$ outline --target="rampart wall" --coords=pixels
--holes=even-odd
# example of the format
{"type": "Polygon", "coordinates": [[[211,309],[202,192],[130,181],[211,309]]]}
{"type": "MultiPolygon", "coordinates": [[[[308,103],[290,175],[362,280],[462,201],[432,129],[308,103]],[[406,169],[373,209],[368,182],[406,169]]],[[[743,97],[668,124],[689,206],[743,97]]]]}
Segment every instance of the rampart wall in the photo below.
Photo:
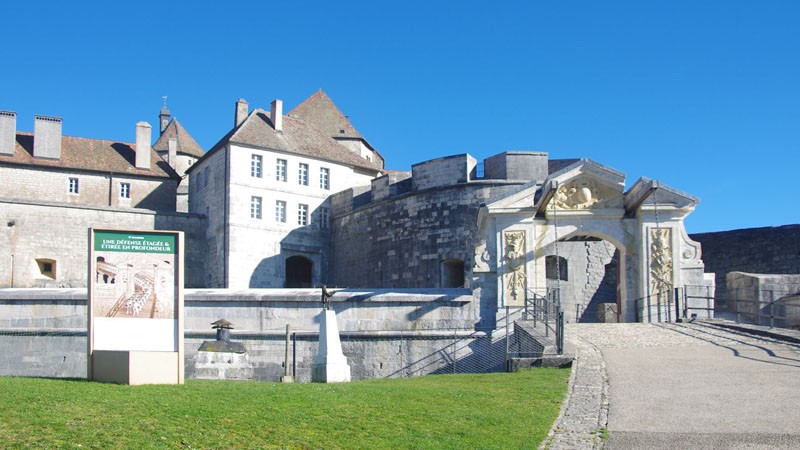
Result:
{"type": "MultiPolygon", "coordinates": [[[[336,312],[344,351],[350,365],[353,379],[414,376],[435,373],[502,371],[505,361],[503,338],[494,330],[475,329],[479,314],[478,303],[467,289],[438,289],[434,290],[372,291],[340,291],[334,294],[331,303],[336,312]]],[[[291,327],[290,364],[298,381],[310,381],[311,368],[317,347],[321,306],[319,289],[256,289],[247,291],[224,290],[187,290],[185,294],[185,364],[187,378],[192,378],[198,349],[203,341],[216,339],[210,323],[222,318],[233,322],[232,339],[245,345],[257,380],[278,380],[283,373],[286,344],[286,325],[291,327]]],[[[0,289],[0,344],[6,349],[0,359],[0,376],[86,377],[87,328],[86,289],[0,289]]]]}
{"type": "Polygon", "coordinates": [[[729,272],[727,276],[727,288],[732,311],[736,313],[737,320],[767,326],[800,329],[800,275],[755,274],[740,272],[729,272]]]}
{"type": "Polygon", "coordinates": [[[203,286],[205,282],[202,269],[205,252],[205,220],[203,216],[178,213],[158,213],[151,210],[71,205],[59,203],[29,202],[0,199],[0,275],[0,287],[79,287],[87,285],[88,251],[88,229],[92,227],[99,228],[147,230],[177,230],[185,232],[186,287],[203,286]],[[42,273],[36,259],[52,260],[56,275],[55,279],[42,273]]]}
{"type": "Polygon", "coordinates": [[[442,263],[447,260],[463,261],[465,273],[463,287],[469,287],[473,253],[478,241],[477,215],[480,205],[493,197],[514,191],[521,183],[494,180],[490,181],[475,181],[410,192],[397,197],[390,197],[353,208],[354,199],[351,190],[333,196],[332,251],[329,280],[340,286],[379,286],[389,288],[443,288],[442,263]]]}
{"type": "Polygon", "coordinates": [[[731,310],[728,300],[729,294],[726,287],[726,274],[736,271],[765,274],[800,274],[800,224],[755,228],[695,234],[689,235],[692,239],[702,244],[702,258],[705,265],[705,272],[715,272],[716,284],[716,304],[718,309],[731,310]]]}

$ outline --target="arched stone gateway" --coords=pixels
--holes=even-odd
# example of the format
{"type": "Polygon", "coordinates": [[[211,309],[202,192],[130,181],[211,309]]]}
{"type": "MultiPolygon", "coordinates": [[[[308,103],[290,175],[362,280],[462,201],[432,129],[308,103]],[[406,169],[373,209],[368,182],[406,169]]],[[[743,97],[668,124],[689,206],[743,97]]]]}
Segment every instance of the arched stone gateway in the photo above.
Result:
{"type": "MultiPolygon", "coordinates": [[[[699,199],[647,178],[640,178],[625,192],[625,174],[591,160],[582,159],[548,176],[543,182],[532,182],[515,193],[489,203],[480,209],[478,224],[485,240],[475,252],[476,258],[473,274],[482,279],[484,287],[495,283],[498,308],[523,306],[529,297],[546,294],[547,288],[569,282],[562,274],[553,275],[553,261],[564,261],[569,265],[569,278],[585,279],[585,285],[593,288],[560,289],[562,306],[568,321],[601,315],[594,312],[585,316],[580,305],[616,312],[614,321],[663,321],[675,316],[674,289],[690,290],[713,285],[713,274],[704,274],[700,245],[688,238],[683,220],[693,211],[699,199]],[[616,293],[597,293],[603,283],[616,282],[616,293]]],[[[702,318],[708,311],[694,311],[702,318]]]]}
{"type": "Polygon", "coordinates": [[[290,288],[309,288],[313,286],[312,281],[313,262],[309,259],[303,256],[291,256],[285,260],[285,287],[290,288]]]}

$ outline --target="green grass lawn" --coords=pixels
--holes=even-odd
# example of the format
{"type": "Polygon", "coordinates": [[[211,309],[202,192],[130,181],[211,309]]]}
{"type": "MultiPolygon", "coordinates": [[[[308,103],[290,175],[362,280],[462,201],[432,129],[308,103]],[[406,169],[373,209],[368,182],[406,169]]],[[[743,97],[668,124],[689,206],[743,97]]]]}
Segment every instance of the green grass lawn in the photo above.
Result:
{"type": "Polygon", "coordinates": [[[368,380],[342,384],[285,384],[269,382],[233,382],[188,380],[185,385],[147,386],[124,386],[83,381],[25,378],[0,378],[0,398],[4,399],[0,413],[0,448],[168,448],[399,449],[404,448],[491,449],[536,448],[545,437],[557,415],[567,387],[569,369],[533,369],[512,373],[426,376],[417,378],[368,380]]]}

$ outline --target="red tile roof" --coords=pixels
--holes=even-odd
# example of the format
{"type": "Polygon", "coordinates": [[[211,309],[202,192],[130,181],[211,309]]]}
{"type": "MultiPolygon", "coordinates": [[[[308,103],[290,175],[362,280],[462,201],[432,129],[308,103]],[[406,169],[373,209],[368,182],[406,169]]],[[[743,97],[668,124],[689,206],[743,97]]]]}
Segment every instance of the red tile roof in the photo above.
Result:
{"type": "Polygon", "coordinates": [[[313,124],[325,132],[330,136],[335,138],[339,137],[346,138],[363,138],[350,122],[348,118],[340,111],[326,93],[320,89],[288,113],[288,116],[298,118],[313,124]]]}
{"type": "Polygon", "coordinates": [[[19,164],[68,169],[74,169],[103,172],[167,178],[181,178],[152,148],[150,159],[151,165],[150,169],[139,169],[135,167],[135,144],[122,142],[65,136],[62,136],[61,157],[57,159],[39,158],[33,157],[33,145],[34,137],[33,133],[23,132],[17,132],[15,151],[13,155],[6,155],[0,154],[0,164],[19,164]]]}
{"type": "Polygon", "coordinates": [[[269,112],[261,109],[254,109],[240,126],[232,130],[216,144],[207,154],[211,154],[229,143],[240,144],[301,155],[375,171],[381,173],[383,169],[379,162],[366,160],[338,143],[319,128],[303,120],[289,116],[283,116],[282,131],[275,131],[269,112]]]}
{"type": "Polygon", "coordinates": [[[202,157],[205,153],[200,146],[178,121],[176,118],[172,118],[164,131],[153,146],[156,151],[168,152],[169,139],[176,138],[178,143],[178,147],[177,152],[189,155],[198,158],[202,157]]]}

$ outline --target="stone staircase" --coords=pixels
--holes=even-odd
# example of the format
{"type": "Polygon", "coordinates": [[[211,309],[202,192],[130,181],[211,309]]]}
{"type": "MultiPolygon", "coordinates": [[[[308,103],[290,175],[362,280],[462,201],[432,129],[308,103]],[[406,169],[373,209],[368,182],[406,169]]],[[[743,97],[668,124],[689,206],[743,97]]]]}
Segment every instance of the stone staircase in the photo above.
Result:
{"type": "Polygon", "coordinates": [[[547,332],[543,323],[526,320],[519,320],[514,323],[514,327],[509,347],[510,356],[509,363],[509,371],[515,371],[523,368],[538,367],[567,367],[571,365],[574,355],[558,354],[555,332],[551,329],[547,332]]]}

